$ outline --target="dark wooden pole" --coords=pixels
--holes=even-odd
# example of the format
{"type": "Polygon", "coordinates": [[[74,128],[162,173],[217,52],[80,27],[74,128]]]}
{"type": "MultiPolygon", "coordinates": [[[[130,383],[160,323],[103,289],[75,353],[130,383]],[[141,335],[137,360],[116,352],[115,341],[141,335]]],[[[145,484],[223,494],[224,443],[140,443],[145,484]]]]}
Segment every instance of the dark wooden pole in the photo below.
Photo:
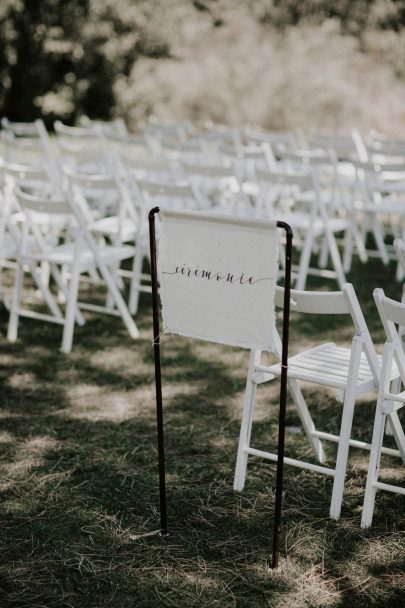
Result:
{"type": "Polygon", "coordinates": [[[281,370],[280,397],[278,436],[278,452],[275,505],[274,521],[273,551],[271,569],[277,569],[279,564],[280,540],[280,536],[282,513],[283,475],[284,454],[285,442],[285,429],[287,386],[288,354],[289,326],[290,304],[291,274],[292,252],[292,243],[293,233],[291,227],[282,221],[276,223],[278,227],[286,230],[285,267],[284,302],[283,311],[282,350],[281,370]]]}
{"type": "Polygon", "coordinates": [[[155,215],[159,212],[159,208],[155,207],[150,211],[149,216],[150,255],[151,267],[152,296],[153,316],[153,341],[154,351],[155,373],[156,407],[158,447],[158,460],[160,503],[160,511],[161,535],[168,535],[167,518],[166,484],[165,469],[164,434],[162,396],[161,368],[160,345],[160,333],[159,314],[158,291],[157,263],[155,221],[155,215]]]}

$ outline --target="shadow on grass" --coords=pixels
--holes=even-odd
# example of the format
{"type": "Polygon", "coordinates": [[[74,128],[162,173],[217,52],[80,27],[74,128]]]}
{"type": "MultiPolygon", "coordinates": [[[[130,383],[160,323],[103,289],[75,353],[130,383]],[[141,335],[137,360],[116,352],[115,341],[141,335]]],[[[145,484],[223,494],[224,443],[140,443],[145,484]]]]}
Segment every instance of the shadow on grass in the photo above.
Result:
{"type": "MultiPolygon", "coordinates": [[[[400,577],[405,541],[396,530],[405,524],[399,497],[378,496],[373,532],[363,532],[359,528],[367,455],[357,456],[349,471],[342,519],[338,524],[328,520],[331,480],[296,469],[286,469],[283,536],[283,562],[279,573],[270,573],[267,566],[271,548],[275,479],[275,467],[261,460],[250,460],[245,492],[233,493],[232,485],[242,399],[248,359],[232,349],[168,337],[163,344],[168,494],[170,536],[141,536],[159,527],[155,429],[153,357],[149,303],[143,298],[139,318],[142,339],[132,343],[119,320],[94,316],[75,336],[75,349],[69,357],[57,353],[61,328],[22,320],[19,343],[2,346],[0,353],[1,419],[0,439],[1,471],[0,603],[1,607],[152,608],[157,606],[240,607],[332,607],[395,606],[404,598],[404,585],[400,577]]],[[[266,384],[260,388],[269,407],[254,425],[255,440],[265,447],[276,444],[278,399],[266,384]]],[[[341,412],[332,396],[311,388],[306,394],[315,407],[314,417],[323,429],[336,433],[341,412]]],[[[294,325],[295,341],[342,338],[342,324],[321,324],[315,316],[308,322],[294,325]]],[[[378,327],[369,288],[372,276],[361,269],[353,280],[371,327],[378,327]]],[[[357,436],[370,436],[374,405],[372,399],[358,406],[354,425],[357,436]]],[[[287,444],[292,454],[302,458],[311,455],[302,434],[287,435],[287,444]]],[[[295,425],[296,418],[291,404],[288,411],[288,424],[295,425]]],[[[4,332],[7,320],[4,311],[0,318],[0,329],[4,332]]]]}

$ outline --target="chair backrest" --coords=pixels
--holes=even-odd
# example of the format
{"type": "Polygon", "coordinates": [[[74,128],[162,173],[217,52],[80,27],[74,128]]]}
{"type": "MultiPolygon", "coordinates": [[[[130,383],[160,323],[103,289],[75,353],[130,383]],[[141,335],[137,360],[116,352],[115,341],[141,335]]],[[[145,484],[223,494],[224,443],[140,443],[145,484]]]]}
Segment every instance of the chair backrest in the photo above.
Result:
{"type": "Polygon", "coordinates": [[[57,235],[60,233],[61,229],[74,225],[72,210],[68,202],[65,198],[50,198],[26,192],[16,185],[14,194],[20,208],[25,217],[19,241],[19,248],[23,253],[28,244],[28,238],[31,234],[41,250],[46,250],[50,245],[48,238],[50,231],[57,235]]]}
{"type": "Polygon", "coordinates": [[[47,168],[43,165],[34,165],[18,163],[6,162],[2,165],[1,169],[5,175],[17,182],[24,181],[40,182],[49,180],[49,174],[47,168]]]}
{"type": "Polygon", "coordinates": [[[405,385],[405,356],[403,343],[401,338],[403,330],[405,326],[405,303],[400,303],[385,296],[383,289],[378,288],[373,291],[374,299],[376,303],[377,309],[383,325],[387,340],[394,347],[394,357],[403,382],[405,385]]]}
{"type": "Polygon", "coordinates": [[[113,138],[117,136],[125,137],[128,133],[124,120],[122,118],[118,118],[108,121],[104,121],[91,119],[87,116],[82,116],[80,119],[80,126],[85,127],[90,127],[98,131],[99,135],[108,138],[112,137],[113,138]]]}
{"type": "Polygon", "coordinates": [[[257,180],[260,187],[260,198],[270,214],[274,214],[274,206],[279,204],[283,207],[284,202],[293,203],[294,207],[304,201],[305,211],[315,217],[320,212],[320,202],[319,189],[314,174],[305,167],[303,172],[287,172],[283,170],[266,171],[258,169],[256,173],[257,180]],[[310,195],[310,199],[305,195],[310,195]]]}
{"type": "Polygon", "coordinates": [[[271,171],[257,170],[256,174],[258,181],[269,184],[276,184],[286,186],[296,186],[305,191],[314,189],[315,185],[313,175],[307,171],[300,173],[287,173],[283,171],[271,171]]]}
{"type": "Polygon", "coordinates": [[[156,137],[159,141],[160,137],[167,137],[176,138],[181,141],[185,141],[187,134],[187,130],[186,125],[179,123],[180,124],[161,123],[153,121],[149,121],[151,122],[140,125],[140,130],[143,134],[147,135],[151,135],[156,137]]]}
{"type": "Polygon", "coordinates": [[[221,165],[200,165],[187,163],[183,163],[182,166],[187,177],[200,194],[204,207],[219,207],[223,209],[237,209],[238,205],[244,197],[240,181],[239,181],[237,169],[233,164],[221,165]]]}
{"type": "Polygon", "coordinates": [[[327,150],[332,150],[336,156],[338,160],[349,160],[358,157],[358,151],[355,140],[352,135],[346,135],[344,136],[338,135],[315,133],[308,139],[308,143],[311,148],[317,148],[327,150]]]}
{"type": "Polygon", "coordinates": [[[26,192],[18,186],[15,189],[15,195],[22,210],[25,211],[34,212],[38,214],[61,215],[65,215],[69,216],[72,215],[72,210],[67,200],[62,198],[55,199],[45,198],[26,192]]]}
{"type": "MultiPolygon", "coordinates": [[[[27,163],[32,162],[36,163],[45,161],[53,166],[55,161],[49,136],[43,121],[40,118],[32,122],[13,122],[4,117],[1,119],[2,133],[2,137],[5,149],[5,157],[11,161],[27,163]]],[[[54,171],[57,167],[52,167],[54,171]]]]}
{"type": "Polygon", "coordinates": [[[70,165],[84,167],[88,166],[90,171],[95,170],[99,170],[99,168],[108,166],[108,154],[104,137],[100,135],[100,131],[92,124],[84,127],[75,127],[66,125],[59,121],[55,121],[54,127],[61,158],[61,164],[63,168],[70,165]]]}
{"type": "Polygon", "coordinates": [[[17,184],[34,193],[42,195],[50,194],[52,192],[57,192],[59,189],[53,178],[53,174],[51,168],[45,165],[36,165],[8,162],[4,162],[1,167],[1,171],[4,177],[6,198],[9,198],[17,184]]]}
{"type": "Polygon", "coordinates": [[[277,150],[287,149],[292,147],[296,147],[298,143],[297,138],[297,134],[293,131],[271,131],[248,128],[244,132],[244,136],[248,141],[256,143],[266,143],[272,145],[276,151],[277,150]]]}
{"type": "Polygon", "coordinates": [[[390,138],[379,134],[375,134],[371,133],[371,140],[368,149],[369,155],[376,155],[392,157],[400,156],[405,157],[405,139],[398,139],[390,138]]]}
{"type": "Polygon", "coordinates": [[[156,205],[164,208],[179,209],[198,209],[200,205],[195,193],[195,189],[189,183],[168,183],[157,181],[137,180],[136,181],[136,186],[143,201],[145,211],[156,205]]]}
{"type": "Polygon", "coordinates": [[[134,220],[137,215],[135,205],[131,196],[130,191],[122,176],[118,175],[118,169],[112,173],[107,174],[103,173],[83,173],[67,168],[65,171],[68,181],[68,192],[70,197],[73,197],[80,206],[85,217],[89,223],[95,218],[92,215],[91,209],[95,210],[99,216],[108,215],[112,213],[117,214],[124,220],[126,216],[134,220]]]}
{"type": "Polygon", "coordinates": [[[152,158],[140,159],[134,159],[129,157],[122,153],[120,156],[126,170],[130,172],[136,179],[161,182],[162,181],[167,182],[174,181],[175,174],[176,172],[172,162],[165,158],[151,159],[152,158]]]}
{"type": "Polygon", "coordinates": [[[224,144],[218,148],[218,152],[220,156],[220,160],[227,165],[231,164],[236,172],[240,180],[248,179],[255,180],[255,173],[256,169],[270,170],[276,166],[276,161],[269,144],[265,142],[257,142],[246,145],[224,144]]]}
{"type": "Polygon", "coordinates": [[[54,124],[55,133],[59,136],[74,139],[85,139],[85,140],[97,138],[98,134],[93,124],[88,124],[85,126],[78,127],[66,125],[59,120],[56,120],[54,124]]]}

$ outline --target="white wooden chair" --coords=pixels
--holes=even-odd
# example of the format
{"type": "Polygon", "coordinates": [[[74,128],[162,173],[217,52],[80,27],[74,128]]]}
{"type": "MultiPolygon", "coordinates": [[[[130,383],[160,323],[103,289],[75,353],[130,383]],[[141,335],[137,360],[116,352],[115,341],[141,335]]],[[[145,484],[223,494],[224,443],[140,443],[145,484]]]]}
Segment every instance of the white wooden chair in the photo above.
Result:
{"type": "Polygon", "coordinates": [[[263,207],[263,211],[268,218],[278,214],[293,228],[297,243],[301,245],[300,257],[298,266],[292,266],[297,276],[295,287],[301,290],[305,288],[308,275],[312,274],[335,280],[341,288],[346,281],[341,258],[336,239],[336,233],[347,231],[347,220],[329,214],[322,198],[316,178],[312,172],[290,173],[283,171],[270,171],[256,170],[257,178],[260,185],[261,195],[258,204],[263,207]],[[324,239],[327,243],[327,249],[330,253],[332,265],[332,269],[314,267],[310,265],[312,252],[319,251],[324,239]]]}
{"type": "Polygon", "coordinates": [[[203,208],[209,209],[216,208],[222,212],[238,215],[245,215],[244,210],[250,206],[249,199],[243,190],[235,169],[233,165],[198,165],[187,163],[183,163],[183,168],[187,178],[193,186],[203,208]]]}
{"type": "Polygon", "coordinates": [[[398,161],[403,162],[405,159],[405,139],[390,138],[382,134],[371,131],[369,139],[369,144],[367,148],[368,156],[371,161],[382,162],[393,162],[398,161]]]}
{"type": "MultiPolygon", "coordinates": [[[[290,357],[288,363],[288,385],[305,433],[319,464],[285,457],[285,463],[330,476],[334,479],[330,510],[330,516],[335,519],[339,519],[342,502],[349,447],[369,448],[368,444],[351,439],[351,430],[354,407],[358,397],[373,390],[377,385],[380,366],[379,359],[375,352],[368,330],[352,285],[346,284],[340,292],[315,292],[291,291],[291,311],[319,315],[350,315],[354,325],[354,335],[351,348],[340,347],[332,343],[321,344],[290,357]],[[318,431],[315,427],[299,384],[300,380],[335,389],[343,404],[340,431],[339,435],[318,431]],[[336,462],[334,467],[325,466],[326,457],[321,440],[328,440],[338,443],[336,462]]],[[[242,418],[234,485],[234,490],[241,491],[244,487],[249,456],[256,456],[274,461],[278,459],[275,453],[252,447],[250,442],[256,389],[259,384],[270,381],[281,375],[281,361],[271,366],[262,364],[260,351],[252,351],[247,379],[244,408],[242,418]]],[[[277,288],[276,304],[281,308],[283,303],[283,289],[277,288]]]]}
{"type": "Polygon", "coordinates": [[[111,164],[114,169],[113,174],[82,174],[70,170],[67,172],[69,184],[69,194],[82,209],[89,229],[93,235],[102,240],[117,247],[127,243],[134,246],[134,253],[131,269],[119,268],[119,264],[114,274],[118,287],[122,288],[124,284],[122,278],[129,279],[129,297],[128,304],[131,315],[135,315],[138,309],[140,291],[150,292],[149,286],[144,286],[142,282],[142,265],[145,247],[146,219],[142,202],[137,189],[134,193],[131,189],[131,176],[126,173],[125,168],[120,162],[111,164]],[[100,200],[100,206],[97,210],[97,200],[100,200]]]}
{"type": "Polygon", "coordinates": [[[117,246],[99,245],[87,226],[86,220],[81,209],[73,199],[53,200],[26,193],[17,187],[15,195],[25,216],[22,239],[20,243],[8,329],[8,339],[14,342],[17,338],[19,317],[23,316],[38,320],[53,322],[63,326],[63,334],[61,350],[66,353],[71,352],[75,321],[82,324],[84,320],[80,308],[121,317],[131,337],[137,338],[139,333],[119,290],[113,273],[118,263],[134,256],[134,247],[125,245],[117,246]],[[106,306],[78,301],[79,283],[81,277],[92,271],[98,272],[110,296],[106,306]],[[40,287],[50,312],[46,314],[22,306],[22,286],[25,269],[27,265],[40,287]],[[44,213],[51,223],[55,218],[59,227],[61,218],[66,221],[66,235],[73,237],[62,244],[55,244],[44,239],[38,226],[44,213]],[[44,261],[48,263],[57,286],[66,296],[66,309],[63,314],[50,289],[41,279],[40,274],[35,267],[44,261]],[[69,268],[70,279],[67,286],[60,270],[69,268]]]}
{"type": "Polygon", "coordinates": [[[145,213],[149,212],[152,207],[157,205],[164,209],[195,210],[201,208],[202,202],[201,198],[195,188],[189,182],[173,183],[167,183],[159,180],[154,181],[150,180],[136,179],[135,184],[142,201],[145,213]]]}
{"type": "MultiPolygon", "coordinates": [[[[323,206],[331,219],[346,219],[346,225],[341,240],[343,247],[343,268],[345,273],[350,271],[354,245],[358,255],[362,262],[367,262],[367,255],[364,242],[353,211],[352,199],[353,185],[355,181],[354,173],[352,179],[348,180],[341,175],[337,156],[333,149],[325,148],[314,148],[316,149],[291,150],[278,152],[279,161],[287,173],[301,172],[310,170],[315,176],[318,194],[322,199],[323,206]]],[[[319,268],[326,268],[328,255],[328,239],[324,239],[319,260],[319,268]]],[[[339,227],[343,228],[342,222],[339,227]]]]}
{"type": "Polygon", "coordinates": [[[65,125],[61,121],[57,120],[54,124],[54,128],[59,152],[59,157],[58,161],[61,168],[72,167],[80,171],[87,171],[91,172],[102,171],[106,172],[108,170],[110,161],[108,144],[101,130],[95,125],[91,123],[86,126],[77,127],[65,125]]]}
{"type": "Polygon", "coordinates": [[[366,160],[367,156],[366,147],[362,137],[357,129],[352,129],[351,134],[349,135],[339,135],[320,133],[313,133],[308,139],[308,144],[310,148],[315,148],[333,151],[337,159],[341,162],[349,161],[356,159],[366,160]]]}
{"type": "Polygon", "coordinates": [[[128,131],[124,121],[122,118],[117,118],[107,121],[98,120],[92,119],[87,116],[82,116],[80,119],[80,126],[85,127],[89,127],[93,128],[98,131],[101,137],[105,137],[107,139],[114,138],[117,136],[125,137],[128,135],[128,131]]]}
{"type": "Polygon", "coordinates": [[[279,131],[275,130],[271,131],[248,127],[243,132],[244,139],[249,143],[259,144],[264,143],[270,148],[273,159],[277,157],[279,152],[294,149],[303,145],[304,144],[303,135],[300,130],[294,131],[279,131]]]}
{"type": "Polygon", "coordinates": [[[376,494],[377,490],[386,491],[405,495],[405,488],[380,481],[380,461],[384,448],[382,447],[386,420],[389,424],[404,465],[405,463],[405,436],[397,413],[405,404],[405,359],[403,338],[396,326],[400,328],[405,327],[405,304],[397,302],[386,297],[382,289],[376,289],[373,294],[377,307],[387,338],[384,348],[381,370],[379,381],[379,387],[368,471],[362,515],[361,526],[366,529],[372,523],[376,494]],[[393,362],[397,366],[400,376],[402,391],[394,392],[391,386],[393,362]]]}
{"type": "Polygon", "coordinates": [[[195,188],[191,185],[187,183],[168,183],[164,181],[156,180],[135,179],[133,172],[131,172],[133,179],[134,197],[140,201],[141,208],[139,210],[139,227],[136,244],[135,268],[136,280],[131,283],[129,302],[129,307],[132,312],[137,310],[140,292],[151,293],[150,275],[142,272],[143,263],[144,259],[149,259],[149,236],[147,218],[149,212],[153,207],[158,206],[162,209],[195,210],[201,208],[201,201],[195,188]]]}
{"type": "Polygon", "coordinates": [[[37,164],[45,162],[56,168],[54,164],[54,154],[52,148],[51,141],[43,121],[40,118],[32,122],[13,122],[4,117],[1,120],[2,132],[2,136],[4,147],[4,154],[6,159],[11,162],[37,164]]]}

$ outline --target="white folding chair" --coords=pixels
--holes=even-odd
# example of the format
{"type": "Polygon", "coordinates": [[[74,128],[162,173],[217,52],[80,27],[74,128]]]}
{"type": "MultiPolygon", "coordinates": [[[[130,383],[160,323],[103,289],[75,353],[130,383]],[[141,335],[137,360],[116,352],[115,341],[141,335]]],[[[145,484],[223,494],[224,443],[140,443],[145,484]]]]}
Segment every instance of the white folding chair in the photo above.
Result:
{"type": "MultiPolygon", "coordinates": [[[[47,164],[53,165],[54,161],[54,155],[52,149],[51,141],[43,121],[40,118],[32,122],[13,122],[4,117],[1,119],[2,135],[5,151],[5,158],[10,161],[15,162],[35,164],[46,161],[47,164]]],[[[55,169],[56,165],[52,167],[55,169]]]]}
{"type": "Polygon", "coordinates": [[[238,179],[237,172],[232,165],[223,166],[219,165],[198,165],[187,163],[182,163],[183,170],[188,179],[193,186],[203,208],[213,208],[217,207],[220,211],[239,215],[249,203],[248,197],[243,191],[241,184],[238,179]]]}
{"type": "Polygon", "coordinates": [[[107,121],[98,120],[92,119],[87,116],[82,116],[80,119],[80,126],[93,128],[99,132],[100,136],[104,137],[108,139],[117,137],[118,136],[125,137],[128,135],[128,131],[124,121],[122,118],[117,118],[107,121]]]}
{"type": "MultiPolygon", "coordinates": [[[[388,265],[389,261],[396,258],[391,242],[387,242],[386,237],[392,238],[405,236],[405,215],[404,206],[405,184],[405,163],[377,163],[373,161],[352,161],[355,171],[356,179],[353,185],[352,206],[352,219],[357,222],[365,245],[368,234],[372,234],[376,245],[375,249],[368,248],[365,252],[368,257],[379,257],[384,265],[388,265]]],[[[345,255],[351,258],[351,248],[350,243],[345,255]]]]}
{"type": "Polygon", "coordinates": [[[254,143],[259,144],[264,143],[269,146],[273,159],[275,159],[279,152],[295,148],[303,145],[303,134],[299,131],[278,131],[276,130],[270,131],[251,128],[246,128],[243,133],[244,138],[250,143],[254,143]]]}
{"type": "MultiPolygon", "coordinates": [[[[346,220],[346,227],[340,222],[340,228],[345,230],[341,240],[343,247],[343,268],[345,273],[350,271],[354,246],[361,261],[365,263],[368,259],[362,235],[357,224],[352,202],[355,179],[354,175],[348,180],[341,175],[337,155],[333,149],[325,148],[316,148],[312,150],[292,150],[280,152],[278,156],[286,172],[295,172],[309,169],[315,176],[318,192],[324,207],[331,219],[346,220]]],[[[328,240],[324,239],[319,262],[321,269],[326,267],[328,255],[328,240]]]]}
{"type": "Polygon", "coordinates": [[[376,162],[404,162],[405,158],[405,139],[391,138],[375,132],[371,132],[369,144],[367,148],[368,155],[370,160],[376,162]]]}
{"type": "Polygon", "coordinates": [[[14,193],[25,216],[23,231],[18,257],[8,331],[8,340],[16,341],[20,316],[57,323],[64,326],[61,351],[67,353],[72,349],[75,320],[79,323],[85,322],[79,309],[101,312],[121,317],[131,337],[136,338],[140,335],[119,290],[113,272],[119,262],[133,257],[135,248],[126,245],[116,246],[98,244],[87,226],[82,210],[74,200],[53,200],[26,193],[17,188],[14,193]],[[80,278],[93,270],[99,274],[110,296],[106,306],[78,301],[79,284],[80,278]],[[50,313],[46,314],[22,307],[22,286],[25,269],[28,266],[43,294],[50,313]],[[49,243],[42,235],[37,223],[44,214],[59,225],[61,217],[66,220],[66,236],[71,238],[62,244],[49,243]],[[47,262],[57,286],[64,293],[67,302],[65,313],[62,312],[48,286],[44,284],[34,265],[47,262]],[[70,279],[67,287],[61,270],[69,268],[70,279]]]}
{"type": "Polygon", "coordinates": [[[143,283],[142,267],[145,249],[146,225],[146,217],[142,199],[136,186],[135,191],[130,187],[133,183],[131,175],[127,173],[122,163],[111,164],[114,171],[111,175],[93,174],[83,174],[71,171],[67,172],[69,184],[69,194],[80,206],[85,216],[90,231],[97,237],[103,239],[116,246],[126,243],[132,243],[134,247],[134,255],[131,269],[117,268],[115,275],[118,287],[124,287],[121,278],[129,279],[129,297],[128,304],[131,315],[135,315],[138,309],[140,291],[150,293],[150,286],[143,283]],[[91,206],[96,204],[96,217],[93,216],[91,206]],[[101,201],[101,207],[97,210],[97,199],[101,201]],[[105,214],[106,203],[109,208],[105,214]]]}
{"type": "Polygon", "coordinates": [[[368,528],[372,523],[376,494],[377,490],[386,491],[405,495],[405,488],[380,481],[380,465],[381,455],[386,450],[382,447],[386,420],[389,424],[403,462],[405,465],[405,436],[397,413],[405,404],[405,390],[398,392],[393,392],[391,386],[393,362],[395,363],[400,375],[401,386],[405,388],[405,359],[403,338],[396,326],[400,328],[405,327],[405,304],[397,302],[386,297],[382,289],[375,289],[374,297],[387,339],[384,346],[374,426],[362,516],[361,527],[368,528]]]}
{"type": "Polygon", "coordinates": [[[328,213],[327,208],[322,198],[317,180],[312,172],[290,173],[283,171],[270,171],[256,170],[257,178],[260,185],[261,194],[259,203],[267,217],[273,217],[278,213],[293,228],[296,240],[302,246],[298,266],[293,267],[297,276],[295,287],[300,290],[304,289],[309,274],[335,279],[341,288],[346,281],[342,263],[336,240],[335,233],[345,232],[347,228],[347,220],[328,213]],[[327,242],[327,249],[331,254],[332,269],[314,267],[310,265],[312,252],[318,251],[325,238],[327,242]]]}
{"type": "Polygon", "coordinates": [[[358,129],[352,129],[351,135],[336,135],[321,133],[313,133],[308,139],[308,143],[309,147],[329,150],[333,151],[337,159],[341,162],[349,161],[356,159],[366,160],[367,154],[365,144],[358,129]]]}
{"type": "MultiPolygon", "coordinates": [[[[349,315],[353,321],[355,332],[351,348],[340,347],[332,343],[325,343],[290,357],[288,363],[288,385],[306,436],[320,465],[285,457],[285,463],[330,476],[334,479],[330,508],[330,516],[335,519],[339,519],[343,495],[349,447],[368,449],[368,444],[350,438],[354,408],[357,398],[377,387],[380,364],[352,285],[346,284],[340,292],[315,292],[291,291],[291,311],[302,313],[320,315],[349,315]],[[335,389],[343,404],[340,431],[339,435],[322,432],[316,429],[300,387],[299,381],[303,381],[335,389]],[[324,466],[326,458],[321,440],[329,440],[338,444],[336,462],[334,468],[324,466]]],[[[281,361],[271,366],[262,364],[260,351],[252,351],[247,379],[244,408],[242,418],[234,485],[234,490],[241,491],[244,487],[249,455],[276,461],[278,456],[274,453],[252,447],[250,442],[256,389],[259,384],[273,380],[281,375],[281,361]]],[[[281,308],[283,303],[283,289],[277,288],[276,304],[281,308]]]]}
{"type": "Polygon", "coordinates": [[[109,168],[110,160],[109,147],[102,131],[95,125],[91,123],[86,126],[77,127],[65,125],[61,121],[57,120],[54,124],[54,128],[59,152],[59,165],[64,169],[71,167],[83,172],[88,170],[91,172],[101,171],[106,172],[109,168]]]}
{"type": "Polygon", "coordinates": [[[153,206],[159,206],[164,209],[191,210],[196,210],[201,208],[202,203],[198,191],[189,182],[175,183],[167,183],[163,181],[157,181],[138,179],[134,179],[134,184],[137,189],[142,202],[146,214],[153,206]]]}

